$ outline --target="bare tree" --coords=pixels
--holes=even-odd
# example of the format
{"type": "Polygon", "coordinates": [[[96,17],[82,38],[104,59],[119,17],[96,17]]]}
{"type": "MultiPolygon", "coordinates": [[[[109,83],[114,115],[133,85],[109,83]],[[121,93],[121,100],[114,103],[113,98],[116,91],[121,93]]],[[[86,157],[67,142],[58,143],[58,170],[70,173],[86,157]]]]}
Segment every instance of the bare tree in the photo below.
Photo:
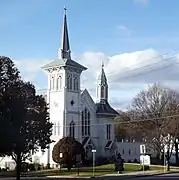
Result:
{"type": "Polygon", "coordinates": [[[130,109],[131,116],[133,119],[140,120],[136,123],[130,123],[133,125],[130,127],[134,128],[137,133],[135,133],[140,135],[149,145],[155,152],[157,158],[161,158],[162,153],[164,146],[168,146],[167,156],[169,161],[169,157],[173,149],[173,143],[178,135],[179,125],[178,121],[179,119],[177,115],[179,115],[179,94],[174,91],[159,84],[155,84],[150,86],[145,90],[141,91],[133,100],[130,109]]]}
{"type": "MultiPolygon", "coordinates": [[[[129,111],[123,112],[125,111],[118,111],[119,115],[120,116],[116,117],[115,122],[116,120],[116,135],[118,140],[130,140],[134,139],[134,136],[136,140],[137,138],[137,132],[135,127],[136,127],[135,123],[131,123],[133,122],[131,120],[135,119],[132,117],[132,113],[129,111]]],[[[140,140],[142,139],[137,139],[140,140]]]]}

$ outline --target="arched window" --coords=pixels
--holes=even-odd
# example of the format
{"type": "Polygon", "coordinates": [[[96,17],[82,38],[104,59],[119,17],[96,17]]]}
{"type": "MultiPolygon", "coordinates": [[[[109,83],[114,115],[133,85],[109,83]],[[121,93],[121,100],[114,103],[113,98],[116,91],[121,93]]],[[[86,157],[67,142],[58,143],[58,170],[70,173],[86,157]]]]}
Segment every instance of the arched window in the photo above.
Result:
{"type": "Polygon", "coordinates": [[[101,98],[104,98],[105,94],[104,90],[104,86],[101,86],[101,98]]]}
{"type": "Polygon", "coordinates": [[[87,135],[87,129],[88,131],[87,122],[87,109],[85,107],[85,135],[87,135]]]}
{"type": "Polygon", "coordinates": [[[90,136],[90,112],[85,108],[83,112],[82,110],[82,136],[90,136]]]}
{"type": "Polygon", "coordinates": [[[57,77],[57,83],[56,81],[57,85],[57,90],[61,89],[62,87],[62,77],[60,76],[57,77]]]}
{"type": "Polygon", "coordinates": [[[74,85],[73,83],[74,87],[73,85],[75,91],[78,91],[78,85],[79,87],[78,80],[77,76],[75,76],[74,79],[74,85]]]}
{"type": "Polygon", "coordinates": [[[79,88],[79,80],[77,76],[76,78],[76,88],[77,92],[79,88]]]}
{"type": "Polygon", "coordinates": [[[72,90],[72,76],[73,75],[69,74],[67,76],[67,88],[70,90],[72,90]]]}
{"type": "Polygon", "coordinates": [[[51,80],[52,82],[51,81],[52,84],[51,85],[53,86],[51,87],[53,91],[55,88],[55,77],[53,75],[51,80]]]}
{"type": "Polygon", "coordinates": [[[111,140],[111,124],[107,124],[106,126],[106,130],[107,140],[111,140]]]}
{"type": "Polygon", "coordinates": [[[72,90],[72,76],[70,76],[70,78],[69,82],[70,80],[69,85],[69,89],[72,90]]]}
{"type": "Polygon", "coordinates": [[[73,89],[76,90],[76,77],[74,77],[74,80],[73,89]]]}
{"type": "Polygon", "coordinates": [[[87,131],[88,133],[86,134],[90,135],[90,112],[88,112],[87,115],[87,127],[88,127],[87,131]]]}
{"type": "Polygon", "coordinates": [[[105,98],[108,98],[108,88],[105,88],[105,98]]]}
{"type": "Polygon", "coordinates": [[[67,89],[70,89],[70,75],[68,75],[67,80],[67,89]]]}
{"type": "Polygon", "coordinates": [[[84,120],[84,113],[83,110],[81,115],[82,123],[82,136],[84,136],[84,125],[85,127],[84,120]]]}
{"type": "Polygon", "coordinates": [[[70,123],[69,135],[72,137],[75,137],[75,125],[73,121],[70,123]]]}

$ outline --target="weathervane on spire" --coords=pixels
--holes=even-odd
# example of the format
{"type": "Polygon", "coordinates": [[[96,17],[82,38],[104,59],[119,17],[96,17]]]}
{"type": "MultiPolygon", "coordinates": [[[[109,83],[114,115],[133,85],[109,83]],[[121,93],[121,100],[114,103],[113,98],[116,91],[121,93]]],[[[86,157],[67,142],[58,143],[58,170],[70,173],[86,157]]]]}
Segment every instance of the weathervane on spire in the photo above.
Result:
{"type": "Polygon", "coordinates": [[[66,14],[67,9],[64,5],[64,13],[66,14]]]}

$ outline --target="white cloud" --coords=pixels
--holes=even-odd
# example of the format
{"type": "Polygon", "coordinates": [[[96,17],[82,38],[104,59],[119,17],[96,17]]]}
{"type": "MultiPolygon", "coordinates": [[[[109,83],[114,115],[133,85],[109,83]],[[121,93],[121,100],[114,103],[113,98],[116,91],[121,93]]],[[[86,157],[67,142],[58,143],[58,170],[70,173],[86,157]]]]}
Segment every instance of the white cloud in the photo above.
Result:
{"type": "MultiPolygon", "coordinates": [[[[166,56],[162,56],[156,51],[152,49],[147,49],[147,50],[128,53],[119,54],[112,56],[108,56],[101,52],[86,52],[82,54],[72,54],[73,59],[74,59],[88,68],[89,69],[82,73],[82,87],[86,87],[92,95],[94,100],[97,80],[97,75],[100,71],[101,67],[101,63],[103,62],[105,66],[105,71],[108,79],[109,85],[109,92],[110,102],[116,107],[125,108],[130,102],[133,97],[142,89],[146,87],[146,84],[157,82],[163,83],[175,89],[178,89],[179,65],[179,55],[171,59],[166,56]]],[[[16,63],[22,73],[23,79],[29,80],[33,82],[39,87],[46,86],[47,81],[47,77],[42,73],[43,71],[39,68],[43,65],[50,61],[48,60],[42,60],[34,61],[26,60],[24,61],[16,61],[16,63]]]]}
{"type": "Polygon", "coordinates": [[[28,60],[29,59],[21,61],[19,60],[14,60],[14,62],[18,68],[19,68],[26,72],[33,73],[39,71],[39,68],[44,64],[49,62],[51,60],[34,60],[30,59],[28,60]]]}
{"type": "Polygon", "coordinates": [[[113,104],[117,108],[117,104],[121,107],[126,107],[126,106],[134,96],[136,94],[142,89],[146,87],[146,85],[151,83],[158,82],[162,83],[177,89],[178,80],[179,72],[179,59],[177,56],[171,59],[166,56],[162,56],[156,51],[152,49],[147,49],[147,50],[121,54],[116,55],[109,57],[102,53],[98,53],[90,52],[74,57],[81,63],[87,66],[88,70],[83,73],[82,80],[83,87],[87,87],[95,96],[95,93],[97,74],[100,70],[102,60],[105,65],[105,71],[108,78],[109,85],[110,89],[109,94],[110,92],[110,99],[113,104]]]}
{"type": "Polygon", "coordinates": [[[79,62],[87,66],[88,70],[84,73],[85,77],[90,77],[89,81],[90,80],[94,83],[94,79],[99,71],[103,61],[105,65],[105,69],[108,79],[111,84],[115,83],[124,83],[133,84],[134,82],[140,84],[150,83],[158,81],[166,81],[177,80],[178,77],[174,76],[178,71],[178,66],[179,58],[175,57],[171,59],[167,57],[162,56],[156,51],[152,49],[148,49],[146,50],[120,54],[109,57],[102,53],[87,52],[74,58],[79,60],[79,62]],[[164,73],[170,70],[170,74],[164,73]]]}
{"type": "Polygon", "coordinates": [[[123,82],[135,82],[133,81],[140,83],[149,83],[157,81],[161,81],[172,80],[176,79],[175,75],[174,75],[178,70],[178,66],[177,64],[179,60],[178,57],[173,58],[171,59],[167,57],[162,56],[157,52],[151,49],[148,49],[148,50],[122,54],[114,56],[111,57],[108,64],[106,68],[106,70],[109,75],[110,80],[114,82],[118,81],[123,82]],[[167,71],[168,71],[169,70],[172,72],[169,74],[163,73],[167,71]],[[175,66],[172,65],[175,64],[175,66]]]}
{"type": "Polygon", "coordinates": [[[20,71],[20,73],[22,77],[25,81],[29,81],[33,83],[38,88],[42,87],[41,86],[40,83],[41,83],[39,79],[39,75],[43,72],[41,69],[42,66],[50,61],[51,60],[38,60],[26,59],[24,60],[14,60],[14,62],[17,67],[20,71]]]}
{"type": "Polygon", "coordinates": [[[149,3],[151,1],[149,0],[133,0],[137,3],[139,3],[145,5],[149,3]]]}

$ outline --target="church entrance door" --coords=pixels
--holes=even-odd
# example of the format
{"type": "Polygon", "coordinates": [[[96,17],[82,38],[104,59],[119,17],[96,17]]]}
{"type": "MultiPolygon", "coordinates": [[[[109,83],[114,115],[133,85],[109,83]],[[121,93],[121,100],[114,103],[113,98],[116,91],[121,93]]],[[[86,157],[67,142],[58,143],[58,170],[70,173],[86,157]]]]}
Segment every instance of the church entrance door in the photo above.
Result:
{"type": "Polygon", "coordinates": [[[92,158],[92,152],[93,146],[89,144],[88,146],[87,144],[85,151],[86,149],[86,158],[87,160],[91,160],[92,158]]]}

